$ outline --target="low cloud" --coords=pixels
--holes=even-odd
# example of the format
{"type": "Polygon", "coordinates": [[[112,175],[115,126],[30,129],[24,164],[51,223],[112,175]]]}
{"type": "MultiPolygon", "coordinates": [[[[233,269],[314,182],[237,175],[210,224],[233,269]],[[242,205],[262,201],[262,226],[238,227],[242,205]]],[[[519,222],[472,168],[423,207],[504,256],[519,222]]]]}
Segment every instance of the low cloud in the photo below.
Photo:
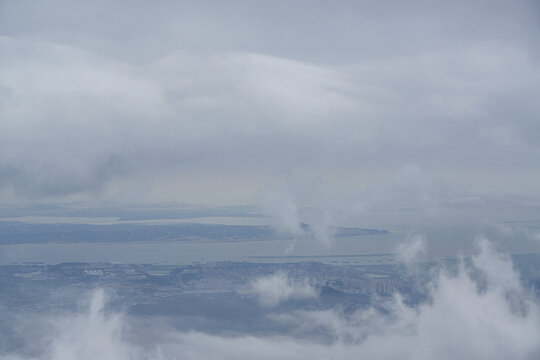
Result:
{"type": "Polygon", "coordinates": [[[318,295],[317,290],[310,285],[305,281],[296,281],[290,278],[286,273],[279,272],[272,275],[260,278],[251,283],[249,293],[257,297],[260,304],[264,306],[271,307],[276,306],[283,302],[293,299],[305,299],[316,298],[318,295]]]}
{"type": "Polygon", "coordinates": [[[264,215],[269,216],[275,229],[283,235],[294,237],[291,243],[284,251],[285,255],[294,251],[297,239],[301,238],[312,240],[323,247],[329,247],[333,245],[335,240],[334,236],[337,229],[337,225],[332,211],[327,207],[315,206],[304,208],[300,207],[297,202],[293,192],[289,187],[281,187],[266,192],[262,198],[261,205],[261,211],[264,215]]]}
{"type": "Polygon", "coordinates": [[[294,197],[287,188],[282,188],[280,189],[266,192],[262,197],[261,208],[262,213],[270,218],[276,230],[285,235],[300,236],[304,235],[304,231],[302,228],[298,213],[298,209],[294,197]]]}
{"type": "Polygon", "coordinates": [[[77,359],[81,360],[92,359],[124,359],[135,358],[133,348],[123,338],[126,321],[120,313],[106,313],[105,308],[107,298],[104,290],[99,290],[91,294],[91,301],[88,307],[88,312],[79,315],[68,317],[61,317],[55,321],[54,328],[58,330],[58,334],[48,350],[50,359],[59,360],[77,359]]]}
{"type": "Polygon", "coordinates": [[[396,253],[398,261],[406,265],[410,265],[417,261],[420,256],[426,253],[427,243],[425,237],[420,235],[416,235],[406,242],[399,244],[396,253]]]}
{"type": "MultiPolygon", "coordinates": [[[[540,310],[537,298],[519,283],[519,277],[507,255],[498,252],[489,241],[481,238],[478,242],[478,254],[460,264],[457,271],[440,270],[428,287],[428,300],[423,304],[413,307],[406,305],[399,294],[380,307],[385,310],[370,308],[347,313],[337,308],[321,311],[304,310],[282,313],[275,318],[296,326],[295,335],[270,336],[246,334],[220,335],[197,332],[181,332],[146,320],[143,332],[138,321],[106,309],[103,292],[97,292],[87,310],[82,313],[49,320],[54,330],[38,334],[29,331],[27,341],[39,347],[36,357],[49,360],[85,359],[105,358],[113,360],[142,359],[310,359],[348,359],[362,356],[372,359],[485,359],[537,359],[540,354],[540,310]],[[323,332],[325,340],[316,341],[311,338],[302,338],[301,334],[311,331],[323,332]]],[[[316,292],[305,284],[293,282],[283,272],[255,281],[252,285],[252,294],[258,296],[263,308],[274,306],[287,299],[316,297],[316,292]]],[[[31,359],[35,357],[3,349],[1,359],[31,359]]]]}
{"type": "Polygon", "coordinates": [[[335,241],[335,234],[337,229],[337,225],[333,212],[326,208],[312,208],[305,211],[307,212],[306,216],[309,223],[309,228],[306,232],[306,235],[311,238],[324,247],[329,247],[333,245],[335,241]]]}

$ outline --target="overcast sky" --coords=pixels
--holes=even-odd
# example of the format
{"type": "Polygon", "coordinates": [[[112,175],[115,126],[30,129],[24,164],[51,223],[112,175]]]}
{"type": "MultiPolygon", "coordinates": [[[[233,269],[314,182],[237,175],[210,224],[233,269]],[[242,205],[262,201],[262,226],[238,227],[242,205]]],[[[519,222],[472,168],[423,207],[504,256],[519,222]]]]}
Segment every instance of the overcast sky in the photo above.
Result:
{"type": "Polygon", "coordinates": [[[265,189],[289,183],[318,183],[328,192],[355,191],[409,177],[400,175],[413,173],[413,186],[444,183],[482,193],[539,195],[540,171],[540,4],[535,1],[283,1],[218,1],[0,1],[0,197],[5,201],[109,200],[133,202],[178,201],[217,204],[254,203],[265,189]]]}

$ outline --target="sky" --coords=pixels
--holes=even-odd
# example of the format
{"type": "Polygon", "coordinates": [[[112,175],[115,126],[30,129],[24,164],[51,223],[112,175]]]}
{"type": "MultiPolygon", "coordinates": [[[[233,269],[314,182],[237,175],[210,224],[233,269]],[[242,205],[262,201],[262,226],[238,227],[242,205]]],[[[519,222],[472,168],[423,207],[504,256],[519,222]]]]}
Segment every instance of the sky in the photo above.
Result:
{"type": "Polygon", "coordinates": [[[430,190],[450,201],[469,201],[479,196],[520,196],[528,199],[539,195],[540,94],[540,5],[535,1],[342,1],[338,3],[323,1],[215,1],[1,1],[0,8],[0,195],[3,202],[92,201],[114,201],[130,203],[181,202],[204,204],[254,204],[278,189],[292,189],[297,201],[308,204],[328,198],[349,198],[354,194],[369,192],[372,200],[401,199],[424,190],[412,201],[430,207],[430,190]]]}

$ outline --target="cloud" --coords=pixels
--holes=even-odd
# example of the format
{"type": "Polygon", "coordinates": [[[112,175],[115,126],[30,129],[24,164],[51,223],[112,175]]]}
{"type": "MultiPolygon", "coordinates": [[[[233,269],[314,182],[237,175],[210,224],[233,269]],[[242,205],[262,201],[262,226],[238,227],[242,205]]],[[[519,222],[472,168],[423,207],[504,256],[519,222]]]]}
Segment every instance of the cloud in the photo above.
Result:
{"type": "MultiPolygon", "coordinates": [[[[351,315],[345,315],[337,311],[306,311],[285,317],[290,321],[295,321],[305,328],[327,329],[333,340],[328,344],[294,341],[287,339],[240,337],[228,340],[225,348],[235,351],[245,348],[245,352],[235,352],[237,358],[249,358],[256,347],[263,349],[279,349],[277,358],[352,358],[359,354],[376,359],[452,359],[458,356],[465,359],[505,358],[533,359],[540,354],[538,339],[540,314],[537,302],[528,291],[520,286],[516,274],[508,257],[495,251],[489,242],[481,240],[479,244],[479,253],[473,259],[473,270],[487,277],[489,282],[480,287],[477,278],[463,266],[456,275],[442,270],[435,278],[430,291],[430,300],[417,308],[411,308],[404,304],[399,297],[386,304],[385,314],[375,310],[360,310],[351,315]]],[[[189,337],[199,344],[206,340],[221,342],[223,338],[209,338],[205,335],[193,335],[189,337]]],[[[204,356],[217,353],[207,346],[203,352],[204,356]]]]}
{"type": "Polygon", "coordinates": [[[418,257],[426,253],[427,243],[425,237],[420,235],[417,235],[412,237],[409,241],[399,244],[396,253],[399,261],[406,265],[410,265],[417,261],[418,261],[418,257]]]}
{"type": "Polygon", "coordinates": [[[106,296],[104,290],[99,290],[90,295],[91,301],[89,305],[88,312],[72,317],[60,317],[55,323],[55,328],[59,331],[57,336],[52,343],[50,348],[48,357],[55,360],[80,359],[80,360],[101,358],[102,359],[124,359],[133,358],[133,349],[123,338],[125,322],[121,314],[114,313],[109,315],[105,313],[106,296]]]}
{"type": "MultiPolygon", "coordinates": [[[[533,99],[540,85],[536,44],[526,40],[538,25],[531,17],[530,4],[489,6],[471,5],[457,9],[440,2],[435,6],[416,1],[404,9],[398,4],[382,6],[353,1],[336,10],[322,3],[281,7],[268,4],[222,6],[211,1],[198,4],[167,2],[151,7],[143,3],[129,4],[131,11],[121,19],[109,15],[128,5],[100,3],[72,5],[62,1],[32,7],[8,1],[3,5],[0,24],[2,59],[0,66],[0,187],[13,191],[15,198],[56,199],[77,195],[93,198],[114,196],[120,188],[133,194],[158,180],[181,199],[192,193],[201,200],[227,177],[233,178],[225,191],[247,203],[261,189],[261,179],[274,176],[281,180],[286,176],[326,177],[331,187],[340,189],[344,177],[352,184],[366,179],[365,174],[413,163],[449,173],[464,183],[475,184],[477,172],[498,171],[501,165],[513,167],[512,181],[489,181],[496,191],[537,191],[522,175],[528,171],[538,176],[535,166],[540,144],[535,120],[540,111],[533,99]],[[220,17],[208,22],[209,8],[219,8],[220,17]],[[501,12],[515,21],[500,22],[501,12]],[[280,18],[282,26],[274,27],[274,18],[280,18]],[[104,21],[96,27],[95,17],[104,21]]],[[[379,184],[380,176],[370,181],[379,184]]]]}
{"type": "Polygon", "coordinates": [[[286,235],[301,236],[304,234],[304,230],[302,229],[298,214],[298,210],[294,198],[288,189],[284,188],[280,190],[268,191],[263,195],[261,203],[261,209],[262,213],[270,217],[273,225],[279,232],[286,235]]]}
{"type": "Polygon", "coordinates": [[[334,245],[335,241],[334,237],[337,229],[337,223],[332,210],[324,205],[320,205],[316,207],[311,207],[304,210],[306,218],[309,223],[309,228],[306,232],[306,236],[313,238],[316,242],[325,247],[330,247],[334,245]]]}
{"type": "MultiPolygon", "coordinates": [[[[294,250],[297,238],[300,238],[313,240],[324,247],[331,247],[334,243],[334,237],[337,226],[331,207],[321,204],[314,206],[303,207],[299,206],[296,197],[297,189],[292,190],[290,186],[280,187],[269,189],[263,194],[260,207],[262,213],[270,217],[273,227],[277,229],[281,234],[294,237],[292,242],[289,247],[285,249],[285,253],[289,253],[294,250]]],[[[311,192],[306,190],[304,185],[304,188],[301,192],[302,197],[312,199],[316,198],[311,192]]]]}
{"type": "MultiPolygon", "coordinates": [[[[538,95],[540,88],[537,5],[534,1],[480,1],[457,5],[448,2],[344,2],[338,7],[321,2],[269,3],[163,2],[156,6],[141,2],[79,2],[57,0],[29,3],[7,0],[0,7],[0,195],[16,200],[105,199],[169,200],[248,203],[266,182],[279,183],[286,177],[311,180],[319,177],[326,181],[318,193],[368,190],[355,205],[361,223],[376,224],[391,211],[394,223],[419,221],[479,221],[530,215],[530,195],[538,194],[540,139],[538,95]],[[509,217],[502,194],[519,192],[528,196],[512,198],[519,208],[509,217]]],[[[39,357],[53,360],[69,358],[349,358],[361,355],[371,358],[538,358],[539,304],[521,285],[509,259],[481,239],[478,255],[462,265],[457,274],[441,271],[428,290],[429,302],[412,308],[398,297],[387,304],[385,313],[372,308],[347,315],[338,309],[287,313],[282,320],[298,325],[298,332],[325,329],[329,341],[243,334],[224,336],[155,328],[159,340],[145,348],[129,337],[136,333],[131,318],[108,311],[99,292],[87,312],[42,321],[55,330],[41,339],[28,332],[39,357]]],[[[282,232],[298,237],[311,237],[326,245],[333,243],[333,230],[341,219],[340,208],[312,204],[325,196],[294,197],[298,192],[278,192],[265,199],[263,208],[282,232]],[[301,226],[304,214],[311,226],[308,233],[301,226]],[[305,204],[312,210],[301,213],[305,204]]],[[[253,282],[252,291],[268,309],[284,301],[314,296],[314,289],[280,274],[253,282]]],[[[425,240],[415,239],[400,248],[401,260],[409,264],[425,249],[425,240]]],[[[498,231],[538,238],[536,232],[502,228],[498,231]]],[[[5,349],[2,358],[30,358],[5,349]]],[[[286,251],[294,251],[294,241],[286,251]]]]}
{"type": "MultiPolygon", "coordinates": [[[[294,325],[292,333],[278,336],[245,334],[224,335],[195,332],[180,332],[159,322],[146,321],[144,326],[136,320],[106,309],[102,292],[97,292],[86,311],[49,320],[55,330],[31,335],[39,337],[27,340],[40,346],[39,358],[57,360],[77,358],[82,360],[100,357],[111,359],[175,359],[179,358],[202,359],[250,359],[254,358],[269,359],[348,359],[363,356],[375,359],[453,359],[457,356],[463,359],[534,359],[540,355],[540,310],[537,298],[520,284],[518,274],[505,254],[497,252],[489,241],[481,238],[478,243],[478,253],[468,261],[463,261],[455,271],[442,270],[437,273],[428,289],[428,300],[422,304],[412,307],[404,303],[399,295],[377,308],[360,309],[353,313],[344,312],[338,308],[323,310],[299,310],[273,315],[275,319],[294,325]],[[314,339],[304,335],[314,331],[324,335],[314,339]]],[[[253,293],[260,297],[261,305],[272,306],[286,299],[314,297],[316,292],[304,284],[294,283],[283,273],[257,280],[252,287],[253,293]]],[[[32,357],[3,351],[1,359],[28,359],[32,357]]]]}
{"type": "MultiPolygon", "coordinates": [[[[51,196],[99,190],[116,177],[130,177],[139,173],[162,172],[187,166],[206,167],[213,163],[236,161],[249,164],[270,151],[268,136],[284,139],[282,153],[294,154],[289,148],[297,137],[301,142],[318,135],[321,121],[328,117],[331,110],[350,107],[350,103],[338,90],[346,86],[339,73],[310,65],[269,56],[237,52],[218,52],[207,54],[176,52],[143,67],[123,63],[77,49],[45,43],[36,43],[3,36],[0,40],[2,48],[9,56],[3,58],[2,75],[2,149],[4,155],[0,164],[0,182],[22,194],[51,196]],[[19,62],[21,54],[31,57],[33,61],[19,62]],[[305,131],[305,137],[296,134],[305,131]]],[[[277,158],[267,157],[270,163],[276,164],[277,158]]]]}
{"type": "Polygon", "coordinates": [[[277,306],[281,303],[291,299],[303,299],[316,298],[318,295],[317,291],[305,281],[293,281],[286,273],[279,272],[272,275],[256,279],[251,283],[249,293],[257,297],[261,305],[269,307],[277,306]]]}

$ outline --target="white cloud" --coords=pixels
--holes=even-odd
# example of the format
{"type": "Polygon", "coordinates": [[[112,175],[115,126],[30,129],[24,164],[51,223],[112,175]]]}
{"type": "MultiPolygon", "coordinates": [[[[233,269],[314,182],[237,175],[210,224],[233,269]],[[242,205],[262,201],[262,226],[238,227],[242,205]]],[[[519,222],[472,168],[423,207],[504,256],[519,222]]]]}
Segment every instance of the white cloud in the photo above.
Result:
{"type": "Polygon", "coordinates": [[[296,236],[302,236],[304,233],[299,219],[297,206],[293,196],[288,189],[282,188],[281,190],[267,191],[263,196],[261,202],[261,210],[265,215],[269,216],[272,221],[272,225],[282,234],[296,236]]]}
{"type": "Polygon", "coordinates": [[[249,293],[257,297],[260,304],[269,307],[276,306],[285,301],[292,299],[303,299],[316,298],[318,295],[317,290],[310,285],[305,281],[295,281],[289,277],[286,273],[279,272],[272,275],[259,278],[253,281],[250,286],[249,293]]]}
{"type": "MultiPolygon", "coordinates": [[[[29,339],[41,346],[40,358],[55,360],[107,358],[112,360],[135,359],[254,359],[343,359],[356,358],[360,354],[371,359],[456,359],[536,359],[540,354],[540,310],[538,300],[519,284],[518,277],[507,255],[496,252],[488,240],[482,239],[479,243],[479,252],[469,264],[463,263],[457,273],[450,273],[443,270],[433,279],[427,302],[417,307],[408,307],[398,296],[384,305],[385,311],[370,309],[359,310],[352,314],[343,313],[338,309],[319,311],[299,311],[275,315],[275,319],[296,325],[295,336],[272,336],[241,334],[224,336],[193,332],[180,332],[145,321],[145,330],[137,329],[137,322],[104,309],[103,293],[97,292],[88,312],[53,320],[58,332],[45,335],[52,340],[29,339]],[[300,335],[315,330],[323,333],[325,341],[317,341],[300,335]],[[137,331],[146,338],[146,342],[137,344],[137,331]]],[[[263,305],[272,306],[291,298],[316,297],[316,292],[304,284],[295,284],[282,273],[256,281],[252,288],[263,305]]],[[[27,359],[15,354],[2,354],[1,359],[27,359]]]]}
{"type": "Polygon", "coordinates": [[[55,320],[55,327],[58,331],[58,335],[52,343],[47,355],[50,359],[59,360],[77,359],[82,360],[99,359],[126,359],[133,358],[135,354],[132,347],[123,339],[124,332],[125,321],[122,315],[116,313],[110,314],[105,313],[106,296],[103,290],[98,290],[90,296],[91,301],[88,312],[72,317],[61,317],[55,320]]]}
{"type": "Polygon", "coordinates": [[[425,254],[427,246],[427,243],[425,237],[420,235],[417,235],[412,237],[409,241],[399,244],[396,253],[399,261],[406,265],[410,265],[418,260],[419,256],[425,254]]]}

